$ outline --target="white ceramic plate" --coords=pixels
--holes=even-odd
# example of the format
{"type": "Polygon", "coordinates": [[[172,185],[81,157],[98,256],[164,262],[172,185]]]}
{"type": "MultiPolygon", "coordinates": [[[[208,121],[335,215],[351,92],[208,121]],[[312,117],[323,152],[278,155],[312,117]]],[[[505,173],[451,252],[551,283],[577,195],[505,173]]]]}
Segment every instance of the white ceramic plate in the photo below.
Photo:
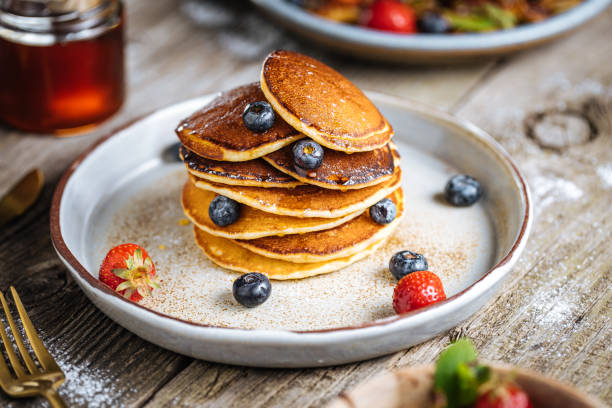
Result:
{"type": "Polygon", "coordinates": [[[56,251],[86,295],[107,315],[134,333],[160,346],[197,358],[232,364],[275,367],[299,367],[333,365],[380,356],[423,341],[445,331],[472,315],[491,297],[516,260],[526,243],[532,217],[528,188],[515,166],[494,139],[475,127],[427,107],[377,94],[368,94],[397,131],[394,140],[402,155],[403,182],[408,214],[390,241],[374,255],[341,271],[304,280],[273,282],[272,297],[264,304],[254,309],[241,308],[231,297],[231,282],[238,275],[214,266],[194,245],[190,226],[181,225],[179,190],[186,177],[183,164],[167,159],[166,149],[177,141],[173,131],[178,121],[210,100],[212,95],[174,105],[149,115],[117,131],[86,152],[70,167],[57,186],[51,209],[51,235],[56,251]],[[141,244],[150,252],[164,287],[140,305],[127,301],[97,280],[98,267],[106,252],[114,245],[131,240],[141,244]],[[385,266],[391,254],[400,249],[413,249],[427,254],[431,268],[441,276],[449,299],[421,310],[397,317],[390,306],[394,281],[385,266]],[[479,204],[469,208],[453,208],[438,197],[448,177],[457,172],[469,173],[482,181],[486,194],[479,204]]]}
{"type": "Polygon", "coordinates": [[[522,26],[513,29],[486,33],[473,33],[450,35],[445,34],[439,35],[426,34],[400,35],[337,23],[314,15],[284,0],[251,0],[263,11],[287,29],[313,41],[344,53],[364,58],[407,63],[434,63],[444,61],[458,61],[485,56],[500,55],[531,47],[552,40],[570,32],[606,9],[612,0],[589,0],[565,12],[541,22],[522,26]]]}

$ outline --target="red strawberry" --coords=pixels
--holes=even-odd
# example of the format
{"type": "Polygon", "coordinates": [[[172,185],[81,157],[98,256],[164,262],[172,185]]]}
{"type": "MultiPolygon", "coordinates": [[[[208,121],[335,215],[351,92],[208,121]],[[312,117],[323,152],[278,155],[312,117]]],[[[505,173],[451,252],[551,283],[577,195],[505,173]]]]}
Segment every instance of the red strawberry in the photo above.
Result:
{"type": "Polygon", "coordinates": [[[399,314],[408,312],[445,299],[446,297],[441,281],[438,276],[429,271],[417,271],[408,274],[400,280],[395,288],[393,296],[393,309],[399,314]]]}
{"type": "Polygon", "coordinates": [[[362,24],[374,29],[402,33],[415,33],[417,30],[417,19],[415,11],[408,5],[396,0],[377,0],[364,14],[362,18],[362,24]]]}
{"type": "Polygon", "coordinates": [[[526,393],[514,383],[506,383],[486,392],[479,396],[474,406],[476,408],[534,408],[526,393]]]}
{"type": "Polygon", "coordinates": [[[134,244],[128,243],[116,246],[109,251],[101,265],[99,273],[99,279],[108,286],[130,300],[138,302],[143,297],[149,296],[153,288],[160,288],[155,277],[155,267],[147,252],[141,246],[134,244]]]}

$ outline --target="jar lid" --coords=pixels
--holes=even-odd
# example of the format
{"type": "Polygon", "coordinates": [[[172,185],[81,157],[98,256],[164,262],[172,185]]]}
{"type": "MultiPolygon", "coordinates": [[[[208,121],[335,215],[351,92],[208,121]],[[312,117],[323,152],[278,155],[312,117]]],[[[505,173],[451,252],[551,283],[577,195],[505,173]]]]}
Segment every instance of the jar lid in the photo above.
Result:
{"type": "Polygon", "coordinates": [[[63,42],[81,40],[93,38],[114,27],[119,23],[121,6],[118,0],[0,0],[0,37],[19,43],[37,46],[45,46],[63,42]]]}

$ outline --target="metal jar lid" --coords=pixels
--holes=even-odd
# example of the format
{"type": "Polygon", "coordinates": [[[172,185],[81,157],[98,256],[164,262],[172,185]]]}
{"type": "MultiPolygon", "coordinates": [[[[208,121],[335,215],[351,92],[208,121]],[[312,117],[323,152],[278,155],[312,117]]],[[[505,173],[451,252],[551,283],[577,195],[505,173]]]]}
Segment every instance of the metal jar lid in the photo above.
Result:
{"type": "Polygon", "coordinates": [[[120,23],[121,13],[121,5],[119,0],[0,0],[0,37],[16,43],[35,46],[47,46],[59,43],[89,39],[94,38],[115,27],[120,23]]]}

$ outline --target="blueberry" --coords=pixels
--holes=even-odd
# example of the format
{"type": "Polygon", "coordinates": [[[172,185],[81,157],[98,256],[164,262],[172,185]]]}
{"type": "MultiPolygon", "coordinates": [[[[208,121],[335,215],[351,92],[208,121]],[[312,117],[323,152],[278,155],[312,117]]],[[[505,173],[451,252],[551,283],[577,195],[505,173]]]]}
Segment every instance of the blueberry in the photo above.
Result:
{"type": "Polygon", "coordinates": [[[233,284],[233,296],[241,305],[248,307],[255,307],[265,302],[271,294],[271,285],[269,279],[264,275],[260,273],[246,273],[235,280],[233,284]]]}
{"type": "Polygon", "coordinates": [[[397,209],[395,203],[391,200],[389,198],[385,198],[370,207],[369,212],[370,216],[372,220],[379,224],[383,225],[392,222],[395,218],[397,213],[397,209]]]}
{"type": "Polygon", "coordinates": [[[257,101],[247,105],[242,116],[245,126],[251,131],[259,133],[265,132],[273,126],[275,119],[275,115],[274,111],[269,103],[264,101],[257,101]]]}
{"type": "Polygon", "coordinates": [[[448,21],[442,16],[434,12],[428,11],[423,13],[423,14],[418,21],[418,28],[420,32],[437,34],[441,34],[449,31],[450,25],[448,21]]]}
{"type": "Polygon", "coordinates": [[[483,193],[482,187],[478,181],[469,175],[454,175],[447,183],[445,187],[444,194],[447,201],[454,206],[468,206],[473,204],[480,199],[483,193]]]}
{"type": "Polygon", "coordinates": [[[297,168],[311,170],[320,167],[323,161],[324,151],[321,145],[310,139],[304,139],[294,143],[292,150],[294,158],[294,163],[297,168]]]}
{"type": "Polygon", "coordinates": [[[426,259],[423,255],[410,251],[401,251],[393,255],[389,263],[389,269],[392,275],[398,280],[413,272],[428,270],[428,264],[426,259]]]}
{"type": "Polygon", "coordinates": [[[240,215],[240,204],[237,202],[225,196],[216,196],[211,202],[209,206],[209,215],[212,221],[217,225],[223,227],[236,222],[240,215]]]}

